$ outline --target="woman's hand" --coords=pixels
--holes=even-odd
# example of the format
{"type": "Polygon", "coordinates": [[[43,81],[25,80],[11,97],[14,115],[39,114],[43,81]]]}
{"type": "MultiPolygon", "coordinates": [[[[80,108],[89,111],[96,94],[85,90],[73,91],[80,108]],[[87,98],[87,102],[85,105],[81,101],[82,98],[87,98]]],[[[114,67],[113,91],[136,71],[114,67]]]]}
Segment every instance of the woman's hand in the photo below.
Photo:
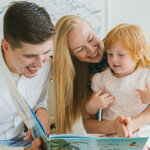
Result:
{"type": "Polygon", "coordinates": [[[85,107],[87,112],[92,115],[96,114],[98,110],[99,109],[103,109],[108,107],[115,99],[116,98],[109,93],[107,93],[103,94],[103,89],[101,89],[95,93],[93,93],[86,105],[85,107]]]}
{"type": "Polygon", "coordinates": [[[114,123],[114,127],[116,131],[116,134],[120,137],[129,137],[129,131],[126,125],[126,120],[127,122],[126,117],[122,116],[118,116],[115,120],[114,123]]]}

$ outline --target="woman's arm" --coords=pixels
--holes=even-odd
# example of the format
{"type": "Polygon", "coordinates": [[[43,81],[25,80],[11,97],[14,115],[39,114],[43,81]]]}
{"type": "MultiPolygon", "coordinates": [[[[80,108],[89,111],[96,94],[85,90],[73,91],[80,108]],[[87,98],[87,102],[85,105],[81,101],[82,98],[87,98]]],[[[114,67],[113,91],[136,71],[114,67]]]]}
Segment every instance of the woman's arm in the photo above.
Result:
{"type": "Polygon", "coordinates": [[[124,124],[124,118],[122,116],[118,116],[115,120],[110,120],[100,121],[96,120],[96,115],[91,115],[89,114],[85,111],[84,110],[82,117],[83,115],[83,122],[86,132],[90,134],[103,134],[107,135],[112,134],[116,134],[121,137],[128,137],[128,131],[125,125],[124,124]]]}

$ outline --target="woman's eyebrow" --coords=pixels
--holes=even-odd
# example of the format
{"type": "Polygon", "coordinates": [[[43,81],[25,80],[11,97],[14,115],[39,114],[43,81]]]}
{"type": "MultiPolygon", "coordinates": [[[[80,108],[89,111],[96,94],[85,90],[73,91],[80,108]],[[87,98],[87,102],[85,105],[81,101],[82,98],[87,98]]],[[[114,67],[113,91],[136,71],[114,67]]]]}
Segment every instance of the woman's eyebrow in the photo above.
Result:
{"type": "MultiPolygon", "coordinates": [[[[73,49],[71,50],[73,51],[81,47],[82,46],[79,46],[73,49]]],[[[87,40],[88,40],[92,32],[90,32],[87,38],[87,40]]]]}

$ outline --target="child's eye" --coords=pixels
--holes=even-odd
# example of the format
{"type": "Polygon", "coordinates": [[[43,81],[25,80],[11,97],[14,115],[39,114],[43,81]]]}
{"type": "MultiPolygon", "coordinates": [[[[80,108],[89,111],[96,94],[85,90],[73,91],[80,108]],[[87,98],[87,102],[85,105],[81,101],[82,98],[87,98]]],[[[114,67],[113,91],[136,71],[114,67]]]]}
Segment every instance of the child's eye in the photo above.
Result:
{"type": "Polygon", "coordinates": [[[119,54],[119,56],[124,56],[124,54],[119,54]]]}
{"type": "Polygon", "coordinates": [[[114,55],[112,53],[108,53],[109,57],[110,56],[114,55]]]}

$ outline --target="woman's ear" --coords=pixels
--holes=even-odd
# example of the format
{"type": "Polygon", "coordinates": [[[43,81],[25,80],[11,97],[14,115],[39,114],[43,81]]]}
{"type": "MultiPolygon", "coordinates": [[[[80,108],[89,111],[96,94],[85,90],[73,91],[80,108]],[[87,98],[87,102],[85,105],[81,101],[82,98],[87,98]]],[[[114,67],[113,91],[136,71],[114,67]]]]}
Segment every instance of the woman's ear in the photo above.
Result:
{"type": "Polygon", "coordinates": [[[10,45],[7,41],[6,39],[2,39],[2,48],[4,52],[6,52],[10,50],[11,49],[10,45]]]}

